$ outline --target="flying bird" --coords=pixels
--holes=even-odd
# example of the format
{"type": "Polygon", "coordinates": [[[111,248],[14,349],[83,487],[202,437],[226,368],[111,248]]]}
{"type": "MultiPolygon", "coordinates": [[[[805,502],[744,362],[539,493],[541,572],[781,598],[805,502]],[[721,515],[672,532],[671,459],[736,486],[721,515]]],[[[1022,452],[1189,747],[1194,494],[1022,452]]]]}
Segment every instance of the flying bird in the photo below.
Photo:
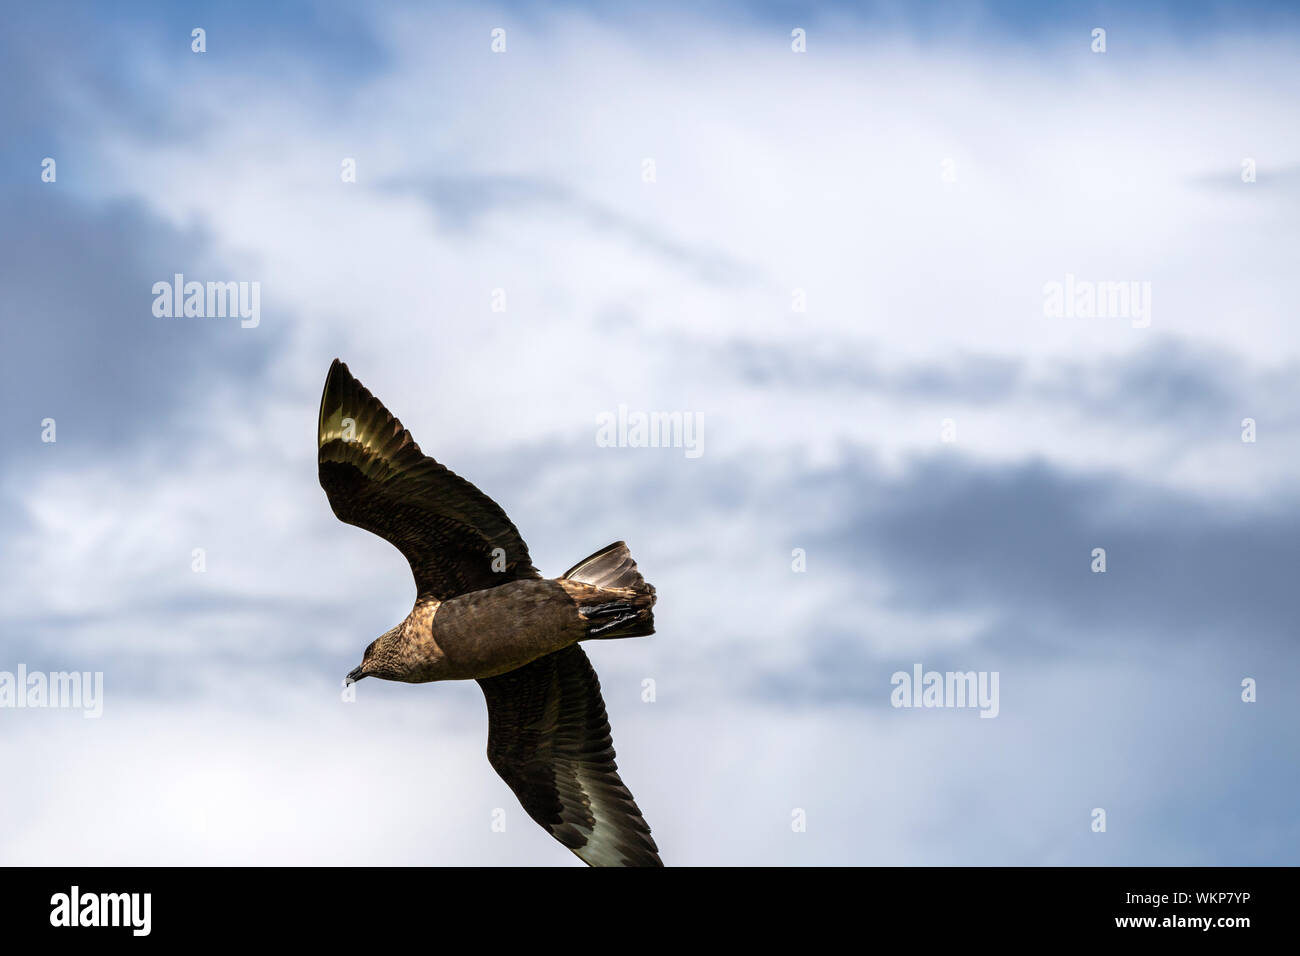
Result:
{"type": "Polygon", "coordinates": [[[372,677],[413,683],[475,679],[483,690],[489,712],[487,758],[533,820],[590,866],[662,866],[649,826],[620,778],[599,683],[580,641],[652,635],[655,589],[643,579],[625,543],[618,541],[591,555],[554,580],[541,578],[517,529],[497,503],[421,451],[405,427],[336,359],[329,370],[320,404],[317,473],[337,518],[387,539],[408,559],[418,589],[414,607],[405,620],[370,643],[348,681],[372,677]]]}

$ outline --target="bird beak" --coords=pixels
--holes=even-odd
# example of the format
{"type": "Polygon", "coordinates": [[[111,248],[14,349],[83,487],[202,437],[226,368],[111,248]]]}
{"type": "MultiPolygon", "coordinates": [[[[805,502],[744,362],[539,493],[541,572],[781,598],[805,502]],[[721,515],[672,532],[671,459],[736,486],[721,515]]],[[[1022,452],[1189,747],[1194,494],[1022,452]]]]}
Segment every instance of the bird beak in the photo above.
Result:
{"type": "Polygon", "coordinates": [[[359,666],[346,675],[346,681],[350,684],[355,682],[367,676],[362,666],[359,666]]]}

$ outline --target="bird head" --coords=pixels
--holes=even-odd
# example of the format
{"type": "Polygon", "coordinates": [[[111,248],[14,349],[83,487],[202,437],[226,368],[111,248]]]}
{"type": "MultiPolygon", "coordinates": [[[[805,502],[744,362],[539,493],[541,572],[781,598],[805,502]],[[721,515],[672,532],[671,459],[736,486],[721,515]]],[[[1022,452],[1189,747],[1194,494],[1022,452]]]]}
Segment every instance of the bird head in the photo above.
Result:
{"type": "Polygon", "coordinates": [[[398,652],[402,639],[399,626],[386,632],[365,648],[361,665],[351,671],[346,678],[349,683],[353,683],[365,677],[374,676],[381,678],[395,679],[395,675],[398,670],[398,652]]]}

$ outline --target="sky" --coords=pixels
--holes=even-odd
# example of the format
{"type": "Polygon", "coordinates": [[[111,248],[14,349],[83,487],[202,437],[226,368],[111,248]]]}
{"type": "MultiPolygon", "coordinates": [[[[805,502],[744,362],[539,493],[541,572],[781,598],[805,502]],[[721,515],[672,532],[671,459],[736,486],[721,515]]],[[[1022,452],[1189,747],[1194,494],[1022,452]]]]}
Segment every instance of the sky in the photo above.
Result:
{"type": "Polygon", "coordinates": [[[164,4],[49,4],[0,13],[0,392],[9,439],[0,460],[0,671],[103,673],[102,710],[0,707],[0,864],[582,865],[528,819],[485,760],[486,708],[472,683],[340,685],[368,643],[407,614],[415,591],[405,560],[385,541],[336,520],[316,480],[315,429],[321,386],[336,355],[406,424],[424,450],[500,502],[549,576],[622,538],[659,594],[654,637],[586,645],[600,676],[622,772],[670,865],[1277,865],[1299,858],[1296,568],[1300,567],[1300,335],[1295,330],[1300,162],[1300,19],[1286,4],[682,5],[164,4]],[[156,315],[154,284],[187,280],[258,283],[258,319],[156,315]],[[895,674],[996,673],[998,707],[895,707],[895,674]],[[597,422],[620,410],[688,415],[696,449],[602,442],[597,422]]]}

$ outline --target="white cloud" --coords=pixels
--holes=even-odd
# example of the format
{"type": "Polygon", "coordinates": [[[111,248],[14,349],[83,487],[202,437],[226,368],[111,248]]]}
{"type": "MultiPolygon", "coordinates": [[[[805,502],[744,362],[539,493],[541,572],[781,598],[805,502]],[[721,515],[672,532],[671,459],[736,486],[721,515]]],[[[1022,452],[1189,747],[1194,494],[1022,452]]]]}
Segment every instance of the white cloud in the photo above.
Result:
{"type": "MultiPolygon", "coordinates": [[[[1053,830],[1091,797],[1079,781],[1030,780],[1018,798],[989,772],[1018,773],[1028,757],[1068,770],[1065,714],[1034,671],[1032,712],[1052,718],[1047,730],[1024,718],[901,727],[894,713],[835,707],[790,713],[757,707],[721,661],[742,653],[747,672],[799,667],[809,646],[828,632],[856,634],[868,655],[922,654],[966,646],[993,621],[986,610],[907,612],[888,606],[889,584],[812,554],[808,577],[792,582],[788,556],[799,527],[834,533],[841,500],[773,500],[866,450],[888,476],[905,476],[917,456],[943,453],[1004,465],[1035,460],[1235,498],[1269,495],[1289,479],[1297,415],[1259,376],[1299,359],[1289,220],[1300,183],[1263,181],[1300,161],[1293,42],[1249,40],[1090,62],[1061,50],[915,48],[879,36],[833,42],[798,59],[758,29],[689,22],[671,34],[637,35],[564,14],[511,27],[510,53],[492,57],[479,12],[434,24],[407,13],[382,26],[392,70],[335,90],[218,72],[185,81],[160,68],[157,51],[135,46],[127,56],[163,109],[203,118],[193,141],[142,140],[101,123],[99,193],[138,199],[163,220],[204,229],[235,274],[263,283],[263,328],[238,334],[286,333],[256,394],[222,387],[189,408],[159,412],[203,439],[177,452],[164,433],[97,467],[33,475],[19,490],[30,525],[4,557],[8,584],[31,615],[89,615],[61,650],[135,654],[168,668],[211,666],[191,707],[126,703],[89,737],[78,724],[7,738],[8,757],[32,764],[18,810],[33,823],[0,849],[10,862],[554,862],[564,854],[539,831],[502,849],[477,816],[509,796],[486,766],[470,688],[398,688],[428,708],[414,725],[371,723],[333,705],[328,685],[278,716],[223,709],[209,698],[256,661],[271,661],[290,685],[286,655],[338,659],[340,677],[366,642],[402,615],[414,589],[400,556],[382,541],[337,524],[314,480],[314,411],[325,368],[336,354],[405,421],[425,450],[501,499],[550,574],[610,540],[625,536],[661,595],[658,637],[602,649],[597,661],[609,689],[655,673],[694,695],[688,706],[613,723],[630,783],[673,862],[1043,862],[1085,853],[1053,830]],[[739,343],[785,359],[840,358],[887,370],[958,366],[971,354],[1025,361],[1028,382],[1052,382],[1062,361],[1103,369],[1154,345],[1182,342],[1239,356],[1249,408],[1222,408],[1221,421],[1182,431],[1166,416],[1109,418],[1069,395],[1043,402],[1022,389],[1001,403],[854,382],[757,385],[724,361],[739,343]],[[595,447],[595,414],[620,404],[704,415],[706,457],[595,447]],[[1042,284],[1065,276],[1153,282],[1153,324],[1043,318],[1042,284]],[[514,184],[465,223],[427,193],[457,179],[514,184]],[[104,782],[83,830],[70,831],[83,777],[104,782]],[[807,802],[814,822],[804,843],[790,842],[789,810],[807,802]],[[987,834],[963,829],[968,799],[997,818],[987,834]],[[1261,419],[1261,443],[1243,447],[1236,425],[1247,414],[1261,419]],[[1242,155],[1260,158],[1261,184],[1235,182],[1242,155]],[[958,447],[938,444],[942,418],[958,421],[958,447]],[[358,159],[359,184],[338,181],[342,158],[358,159]],[[190,572],[191,548],[207,549],[208,572],[190,572]],[[807,290],[808,312],[790,312],[793,289],[807,290]],[[488,307],[496,287],[509,296],[505,314],[488,307]],[[641,182],[644,158],[655,159],[657,182],[641,182]],[[899,814],[901,826],[862,827],[899,814]]],[[[1124,752],[1129,800],[1163,800],[1166,791],[1136,780],[1137,750],[1124,752]]],[[[1114,726],[1143,717],[1138,705],[1106,712],[1114,726]]],[[[1153,743],[1171,745],[1179,729],[1159,725],[1153,743]]]]}

